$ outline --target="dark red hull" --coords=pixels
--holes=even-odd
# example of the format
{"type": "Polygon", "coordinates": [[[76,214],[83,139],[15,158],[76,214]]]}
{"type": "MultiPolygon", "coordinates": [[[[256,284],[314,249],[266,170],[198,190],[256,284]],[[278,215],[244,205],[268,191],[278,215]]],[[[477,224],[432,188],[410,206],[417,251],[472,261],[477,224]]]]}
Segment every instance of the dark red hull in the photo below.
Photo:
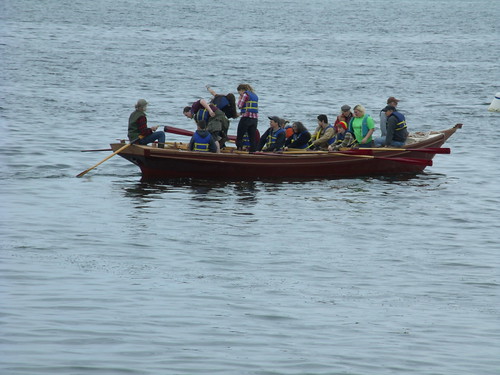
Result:
{"type": "MultiPolygon", "coordinates": [[[[405,150],[393,151],[377,150],[373,152],[374,157],[367,157],[336,153],[266,154],[231,153],[204,153],[173,149],[163,149],[146,146],[139,146],[133,145],[118,154],[124,158],[139,166],[144,180],[155,180],[179,178],[219,179],[236,180],[279,179],[341,178],[346,177],[395,175],[396,174],[416,174],[422,172],[427,165],[425,161],[433,159],[435,153],[405,150]],[[417,162],[404,162],[411,159],[417,162]]],[[[420,142],[412,144],[407,147],[414,150],[420,148],[441,147],[459,126],[450,129],[438,132],[430,138],[420,142]]],[[[111,144],[113,151],[121,147],[123,143],[111,144]]]]}

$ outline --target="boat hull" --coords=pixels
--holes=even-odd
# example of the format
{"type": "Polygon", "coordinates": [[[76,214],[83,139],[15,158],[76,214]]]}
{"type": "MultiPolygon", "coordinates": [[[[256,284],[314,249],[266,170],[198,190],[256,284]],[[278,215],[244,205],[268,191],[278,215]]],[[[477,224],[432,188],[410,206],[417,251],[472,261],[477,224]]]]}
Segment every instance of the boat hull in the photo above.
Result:
{"type": "MultiPolygon", "coordinates": [[[[422,172],[429,163],[410,163],[403,160],[432,160],[434,153],[402,150],[394,151],[376,150],[372,156],[366,156],[338,153],[301,153],[297,154],[281,153],[261,153],[253,154],[233,152],[216,154],[165,148],[164,149],[147,146],[132,145],[118,154],[141,168],[143,180],[156,180],[186,178],[240,180],[277,179],[303,179],[324,178],[329,179],[364,176],[377,176],[403,174],[417,174],[422,172]]],[[[435,147],[441,147],[458,127],[435,133],[432,137],[406,147],[413,149],[435,147]]],[[[119,149],[124,143],[111,144],[113,151],[119,149]]]]}

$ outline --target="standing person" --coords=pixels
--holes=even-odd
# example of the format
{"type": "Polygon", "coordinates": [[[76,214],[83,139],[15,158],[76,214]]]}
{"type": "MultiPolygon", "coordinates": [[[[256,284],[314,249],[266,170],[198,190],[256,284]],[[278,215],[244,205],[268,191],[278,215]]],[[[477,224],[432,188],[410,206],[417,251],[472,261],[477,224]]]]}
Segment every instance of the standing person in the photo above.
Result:
{"type": "Polygon", "coordinates": [[[408,134],[407,126],[405,116],[399,112],[397,112],[395,107],[388,105],[383,110],[387,118],[387,132],[385,137],[377,137],[375,140],[375,144],[377,147],[382,146],[386,146],[401,147],[405,144],[408,134]]]}
{"type": "Polygon", "coordinates": [[[190,151],[207,152],[219,153],[220,151],[218,143],[214,141],[212,134],[206,130],[207,125],[203,120],[197,123],[197,129],[191,138],[188,148],[190,151]]]}
{"type": "Polygon", "coordinates": [[[137,143],[143,145],[157,141],[160,148],[164,148],[165,140],[165,133],[162,131],[157,131],[158,126],[154,126],[148,129],[147,122],[147,118],[146,114],[148,103],[145,99],[139,99],[135,106],[135,111],[129,116],[128,129],[128,137],[131,142],[138,139],[137,143]]]}
{"type": "Polygon", "coordinates": [[[223,129],[229,129],[229,121],[224,113],[213,104],[208,104],[205,99],[201,99],[188,106],[184,107],[183,112],[184,115],[189,118],[194,119],[197,124],[201,121],[205,121],[207,125],[206,129],[211,133],[215,140],[221,145],[224,133],[223,129]]]}
{"type": "Polygon", "coordinates": [[[273,117],[268,117],[270,121],[270,126],[261,138],[258,147],[258,151],[263,151],[267,152],[272,151],[279,151],[283,148],[285,141],[285,130],[279,126],[279,117],[275,116],[271,116],[273,117]]]}
{"type": "Polygon", "coordinates": [[[351,107],[348,105],[343,105],[341,108],[341,112],[337,117],[335,121],[334,126],[338,125],[341,121],[344,121],[348,125],[353,116],[353,114],[351,111],[351,107]]]}
{"type": "Polygon", "coordinates": [[[366,148],[373,147],[373,142],[372,135],[374,131],[374,121],[372,117],[366,114],[366,110],[364,106],[359,104],[354,107],[353,113],[354,117],[350,120],[348,131],[354,134],[355,138],[358,143],[360,148],[366,148]]]}
{"type": "MultiPolygon", "coordinates": [[[[383,108],[380,112],[380,124],[381,136],[384,137],[386,136],[387,128],[386,130],[387,117],[383,108]]],[[[392,106],[396,108],[398,104],[399,100],[392,96],[387,99],[387,105],[392,106]]]]}
{"type": "Polygon", "coordinates": [[[250,145],[249,146],[249,152],[256,152],[256,145],[255,141],[258,122],[258,98],[253,89],[249,84],[240,84],[237,88],[239,95],[239,99],[237,105],[240,110],[240,114],[241,118],[238,125],[236,144],[238,150],[243,150],[243,139],[245,134],[247,134],[250,145]]]}
{"type": "Polygon", "coordinates": [[[315,131],[311,137],[311,143],[309,147],[311,149],[323,150],[327,150],[329,144],[328,142],[331,138],[335,136],[336,130],[333,125],[329,124],[327,116],[325,114],[321,114],[317,116],[318,125],[315,131]]]}
{"type": "Polygon", "coordinates": [[[308,147],[308,143],[311,137],[311,135],[307,129],[302,122],[294,122],[292,125],[293,132],[292,136],[288,137],[285,142],[285,146],[284,150],[293,149],[304,149],[308,147]]]}

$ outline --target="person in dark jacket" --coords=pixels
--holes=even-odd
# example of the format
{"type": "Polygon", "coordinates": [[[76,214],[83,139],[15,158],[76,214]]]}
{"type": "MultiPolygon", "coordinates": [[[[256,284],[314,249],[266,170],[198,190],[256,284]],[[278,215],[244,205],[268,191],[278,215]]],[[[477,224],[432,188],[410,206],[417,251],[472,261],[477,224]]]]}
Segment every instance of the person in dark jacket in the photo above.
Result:
{"type": "Polygon", "coordinates": [[[408,134],[407,126],[405,116],[396,110],[395,106],[387,105],[383,110],[387,118],[386,127],[386,137],[377,137],[375,140],[375,146],[377,147],[384,146],[401,147],[405,144],[408,134]]]}
{"type": "Polygon", "coordinates": [[[311,135],[307,129],[302,122],[295,122],[292,124],[293,134],[285,140],[285,146],[284,150],[293,149],[307,149],[308,145],[311,135]]]}
{"type": "Polygon", "coordinates": [[[158,126],[154,126],[148,129],[146,113],[148,102],[144,99],[139,99],[135,106],[135,111],[129,116],[128,129],[128,137],[131,142],[135,140],[138,144],[143,145],[157,141],[160,148],[164,148],[165,140],[165,133],[162,131],[157,131],[158,126]]]}
{"type": "Polygon", "coordinates": [[[280,118],[276,116],[268,117],[270,120],[270,126],[266,132],[262,136],[258,145],[257,150],[260,151],[270,152],[271,151],[281,151],[284,146],[285,140],[285,129],[281,128],[279,124],[280,118]]]}

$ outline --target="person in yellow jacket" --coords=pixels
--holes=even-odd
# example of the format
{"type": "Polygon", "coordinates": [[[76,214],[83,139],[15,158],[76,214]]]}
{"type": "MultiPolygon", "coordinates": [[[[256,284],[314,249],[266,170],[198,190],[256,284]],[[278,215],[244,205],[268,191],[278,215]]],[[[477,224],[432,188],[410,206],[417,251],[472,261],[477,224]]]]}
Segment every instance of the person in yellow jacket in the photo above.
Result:
{"type": "Polygon", "coordinates": [[[336,130],[334,126],[328,123],[328,119],[325,114],[321,114],[317,116],[318,125],[315,131],[312,135],[310,144],[308,148],[310,150],[327,150],[329,145],[329,140],[336,135],[336,130]]]}

